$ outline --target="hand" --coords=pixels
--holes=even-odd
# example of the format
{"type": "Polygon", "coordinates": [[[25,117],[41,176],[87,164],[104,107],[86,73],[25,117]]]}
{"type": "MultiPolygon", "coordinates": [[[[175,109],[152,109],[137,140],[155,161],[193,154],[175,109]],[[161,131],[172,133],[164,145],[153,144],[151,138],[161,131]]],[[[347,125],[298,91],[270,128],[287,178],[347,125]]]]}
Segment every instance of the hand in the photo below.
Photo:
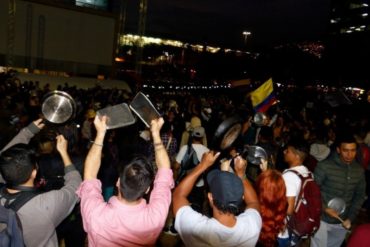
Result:
{"type": "Polygon", "coordinates": [[[349,229],[351,228],[351,221],[348,219],[347,219],[343,221],[342,224],[343,227],[348,230],[349,229]]]}
{"type": "Polygon", "coordinates": [[[222,159],[221,161],[220,170],[223,171],[229,171],[230,169],[231,160],[229,159],[222,159]]]}
{"type": "Polygon", "coordinates": [[[338,218],[339,216],[337,211],[331,208],[325,208],[325,213],[334,218],[338,218]]]}
{"type": "Polygon", "coordinates": [[[266,171],[268,167],[268,163],[267,160],[263,159],[261,159],[261,164],[259,166],[262,171],[266,171]]]}
{"type": "Polygon", "coordinates": [[[349,219],[345,220],[344,220],[341,218],[336,210],[330,208],[326,208],[325,211],[328,215],[334,218],[335,218],[341,222],[344,228],[349,229],[351,228],[351,223],[349,219]]]}
{"type": "Polygon", "coordinates": [[[45,125],[43,122],[43,120],[44,119],[40,118],[34,121],[33,120],[33,124],[39,129],[42,129],[45,125]]]}
{"type": "Polygon", "coordinates": [[[240,156],[237,156],[234,160],[234,168],[235,172],[239,177],[243,178],[245,176],[246,172],[247,165],[247,161],[240,156]]]}
{"type": "Polygon", "coordinates": [[[107,129],[107,123],[106,125],[107,119],[107,117],[106,116],[102,116],[101,118],[98,116],[96,116],[94,120],[94,124],[97,131],[98,136],[100,134],[105,134],[107,129]]]}
{"type": "Polygon", "coordinates": [[[205,153],[204,153],[201,160],[200,165],[204,166],[205,169],[209,168],[212,164],[216,161],[220,154],[220,152],[215,153],[214,151],[209,151],[205,153]]]}
{"type": "Polygon", "coordinates": [[[58,151],[60,154],[65,153],[67,153],[68,142],[67,141],[64,137],[63,135],[59,135],[56,137],[57,143],[56,147],[58,151]]]}
{"type": "Polygon", "coordinates": [[[237,150],[233,148],[232,151],[231,149],[229,153],[232,158],[234,158],[240,154],[236,151],[237,150]]]}
{"type": "Polygon", "coordinates": [[[164,120],[161,116],[160,118],[154,119],[151,121],[151,124],[150,129],[152,134],[159,134],[160,130],[164,123],[164,120]]]}

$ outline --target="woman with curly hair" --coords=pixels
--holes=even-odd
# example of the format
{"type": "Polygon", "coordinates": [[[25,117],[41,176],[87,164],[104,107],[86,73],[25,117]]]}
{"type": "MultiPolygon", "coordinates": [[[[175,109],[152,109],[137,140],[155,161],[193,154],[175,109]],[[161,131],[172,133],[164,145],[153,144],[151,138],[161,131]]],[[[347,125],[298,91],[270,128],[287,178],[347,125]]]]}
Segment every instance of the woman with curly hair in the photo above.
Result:
{"type": "Polygon", "coordinates": [[[285,219],[286,217],[288,204],[286,196],[286,189],[284,181],[281,173],[276,170],[270,169],[265,171],[260,174],[256,181],[256,191],[259,199],[260,205],[260,211],[262,218],[262,222],[263,222],[258,244],[258,246],[270,247],[277,246],[277,236],[279,232],[283,231],[285,224],[285,219]]]}

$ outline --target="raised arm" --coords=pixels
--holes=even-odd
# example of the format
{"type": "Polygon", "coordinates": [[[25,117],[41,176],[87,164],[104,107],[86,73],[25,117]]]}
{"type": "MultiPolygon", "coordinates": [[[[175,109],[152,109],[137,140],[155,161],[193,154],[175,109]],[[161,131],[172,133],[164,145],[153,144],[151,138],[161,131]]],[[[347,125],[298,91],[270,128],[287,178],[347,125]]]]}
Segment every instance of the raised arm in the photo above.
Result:
{"type": "Polygon", "coordinates": [[[104,116],[100,119],[97,115],[94,120],[94,124],[97,132],[96,137],[93,143],[92,144],[88,154],[85,161],[84,168],[84,180],[87,180],[96,179],[97,177],[98,172],[100,168],[101,162],[103,143],[107,128],[106,121],[106,117],[104,116]]]}
{"type": "Polygon", "coordinates": [[[23,144],[28,144],[33,136],[39,132],[45,125],[42,121],[44,121],[41,119],[37,119],[31,123],[26,127],[20,130],[18,134],[3,148],[0,152],[1,153],[5,151],[14,145],[22,143],[23,144]]]}
{"type": "Polygon", "coordinates": [[[155,153],[155,159],[158,169],[162,168],[166,168],[170,169],[170,162],[165,146],[164,146],[160,136],[160,130],[164,123],[164,122],[163,118],[160,118],[152,120],[150,129],[151,131],[153,142],[155,153]]]}
{"type": "Polygon", "coordinates": [[[60,154],[63,161],[64,166],[66,167],[72,164],[72,162],[67,151],[68,147],[68,143],[64,137],[63,135],[59,135],[56,137],[57,143],[56,147],[59,154],[60,154]]]}
{"type": "Polygon", "coordinates": [[[186,176],[180,183],[175,190],[173,194],[173,212],[175,216],[177,212],[181,207],[182,207],[190,204],[187,198],[199,176],[209,168],[216,160],[220,154],[221,153],[214,153],[213,151],[209,151],[203,155],[201,162],[193,169],[191,173],[186,176]]]}
{"type": "Polygon", "coordinates": [[[237,176],[241,179],[242,179],[244,188],[244,200],[247,206],[247,208],[253,208],[257,210],[258,211],[260,210],[260,206],[257,195],[253,187],[248,180],[245,175],[246,170],[247,166],[247,161],[239,156],[237,156],[234,160],[235,168],[235,172],[237,176]]]}
{"type": "Polygon", "coordinates": [[[52,221],[54,225],[58,225],[62,221],[68,216],[74,207],[76,202],[79,200],[75,192],[81,183],[81,177],[79,173],[75,168],[70,158],[67,150],[68,148],[68,143],[62,134],[56,137],[56,148],[60,155],[62,159],[65,168],[64,169],[65,174],[64,177],[64,186],[58,190],[52,190],[47,193],[43,193],[40,198],[41,203],[42,207],[45,207],[44,212],[45,216],[52,221]]]}

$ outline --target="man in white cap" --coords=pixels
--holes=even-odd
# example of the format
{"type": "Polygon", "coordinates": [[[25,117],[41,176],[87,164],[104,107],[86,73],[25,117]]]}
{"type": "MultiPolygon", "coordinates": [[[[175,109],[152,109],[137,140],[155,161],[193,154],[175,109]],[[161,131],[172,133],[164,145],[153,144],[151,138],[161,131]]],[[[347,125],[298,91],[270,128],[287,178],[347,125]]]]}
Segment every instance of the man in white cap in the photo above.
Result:
{"type": "MultiPolygon", "coordinates": [[[[180,144],[180,147],[187,145],[190,135],[195,128],[203,126],[200,118],[195,116],[194,115],[191,119],[190,124],[189,122],[185,123],[187,124],[186,130],[183,132],[180,144]]],[[[207,146],[207,139],[205,134],[203,134],[202,140],[202,144],[206,146],[207,146]]]]}
{"type": "MultiPolygon", "coordinates": [[[[209,151],[207,147],[202,144],[202,140],[205,135],[205,131],[203,127],[199,126],[193,129],[192,134],[192,142],[191,147],[195,152],[198,163],[202,158],[203,154],[209,151]]],[[[204,192],[203,194],[204,186],[204,182],[201,177],[197,182],[190,196],[190,200],[197,211],[201,212],[201,208],[204,200],[204,192]]],[[[181,167],[182,162],[188,150],[188,145],[183,145],[179,151],[176,157],[175,166],[175,173],[176,179],[178,175],[184,174],[185,175],[191,171],[184,167],[181,167]]]]}
{"type": "MultiPolygon", "coordinates": [[[[176,182],[180,182],[186,174],[190,173],[199,162],[202,158],[203,154],[209,151],[207,147],[202,144],[202,140],[205,134],[204,128],[200,126],[193,128],[191,139],[192,142],[191,145],[186,145],[182,146],[178,154],[177,154],[174,166],[174,175],[176,182]],[[183,159],[190,159],[192,164],[188,167],[185,167],[183,159]]],[[[204,181],[201,177],[196,181],[196,185],[192,189],[190,194],[188,198],[192,206],[192,208],[198,212],[202,212],[202,210],[204,199],[204,181]]],[[[177,234],[172,221],[172,223],[165,232],[172,235],[176,235],[177,234]]]]}

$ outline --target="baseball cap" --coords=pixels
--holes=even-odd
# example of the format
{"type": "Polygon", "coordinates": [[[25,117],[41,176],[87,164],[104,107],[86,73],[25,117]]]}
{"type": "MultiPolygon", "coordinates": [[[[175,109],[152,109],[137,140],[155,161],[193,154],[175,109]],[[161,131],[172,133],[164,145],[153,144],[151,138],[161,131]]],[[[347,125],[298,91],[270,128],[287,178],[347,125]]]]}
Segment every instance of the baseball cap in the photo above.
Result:
{"type": "Polygon", "coordinates": [[[232,206],[237,208],[241,205],[243,200],[244,188],[241,179],[234,174],[226,171],[214,170],[207,175],[207,180],[209,188],[214,200],[216,200],[226,207],[232,206]]]}
{"type": "Polygon", "coordinates": [[[194,137],[199,137],[199,138],[204,136],[205,132],[205,129],[203,127],[199,126],[197,128],[196,126],[193,130],[192,135],[194,137]]]}

